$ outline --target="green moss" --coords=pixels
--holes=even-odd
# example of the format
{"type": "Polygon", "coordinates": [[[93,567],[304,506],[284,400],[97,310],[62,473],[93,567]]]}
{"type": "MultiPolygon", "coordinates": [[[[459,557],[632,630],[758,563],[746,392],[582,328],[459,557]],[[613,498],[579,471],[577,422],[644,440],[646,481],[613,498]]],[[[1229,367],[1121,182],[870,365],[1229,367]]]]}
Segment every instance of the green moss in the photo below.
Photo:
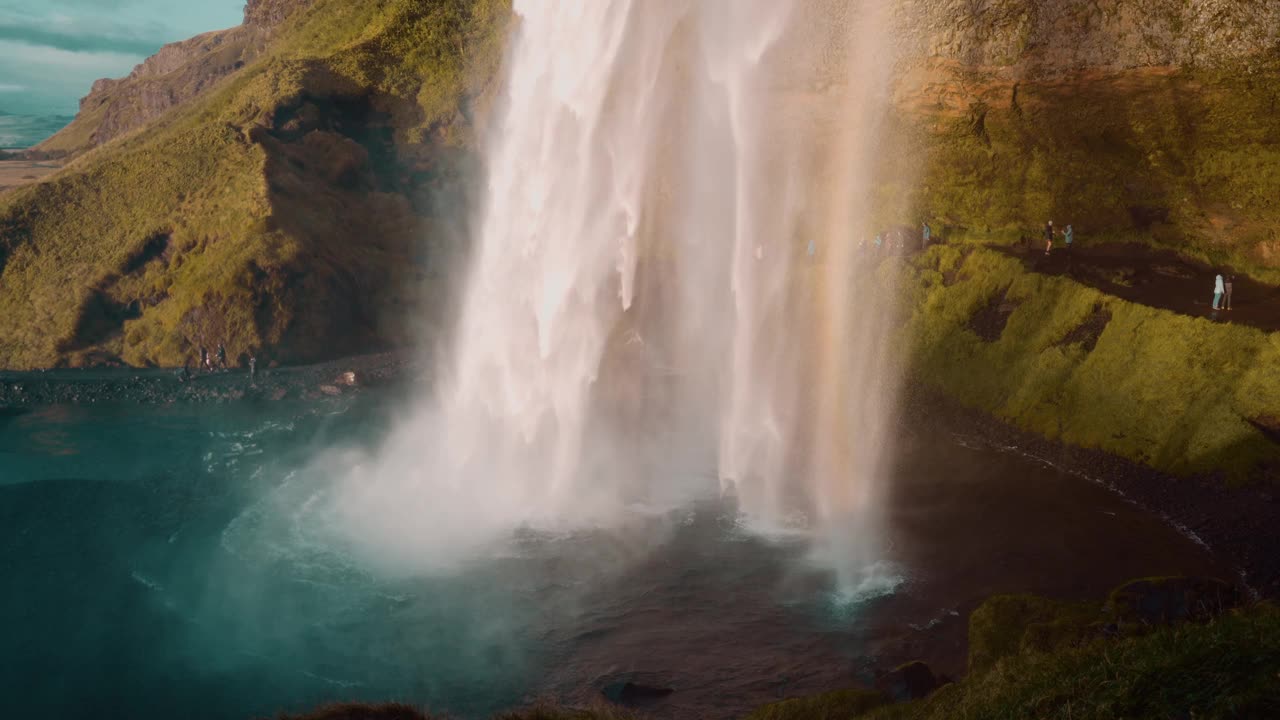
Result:
{"type": "Polygon", "coordinates": [[[1280,673],[1280,611],[1271,606],[1261,606],[1229,614],[1211,623],[1167,628],[1142,636],[1056,649],[1050,653],[1030,653],[1011,658],[991,670],[948,686],[924,700],[877,709],[863,716],[877,720],[936,720],[960,718],[999,718],[1084,719],[1193,717],[1202,718],[1249,718],[1280,717],[1280,696],[1275,691],[1280,673]]]}
{"type": "Polygon", "coordinates": [[[1026,272],[1016,259],[969,244],[962,249],[935,247],[916,261],[906,292],[912,314],[902,338],[917,379],[970,406],[993,414],[1020,427],[1072,445],[1103,450],[1176,474],[1214,474],[1237,481],[1263,476],[1280,460],[1280,447],[1248,422],[1280,404],[1280,342],[1265,332],[1237,325],[1213,323],[1119,300],[1067,279],[1026,272]],[[1001,291],[1018,303],[998,341],[986,343],[968,328],[969,319],[1001,291]],[[1100,307],[1111,317],[1092,350],[1063,342],[1100,307]],[[939,279],[947,274],[955,279],[949,284],[939,279]]]}
{"type": "Polygon", "coordinates": [[[817,695],[790,699],[763,706],[750,714],[746,720],[842,720],[861,716],[868,711],[884,704],[886,700],[882,693],[866,690],[851,689],[830,692],[817,695]]]}
{"type": "Polygon", "coordinates": [[[1004,659],[1015,657],[1024,652],[1043,652],[1074,644],[1087,636],[1089,627],[1100,619],[1100,604],[1063,602],[1031,595],[1003,595],[989,598],[969,616],[969,673],[975,674],[989,671],[1004,659]]]}

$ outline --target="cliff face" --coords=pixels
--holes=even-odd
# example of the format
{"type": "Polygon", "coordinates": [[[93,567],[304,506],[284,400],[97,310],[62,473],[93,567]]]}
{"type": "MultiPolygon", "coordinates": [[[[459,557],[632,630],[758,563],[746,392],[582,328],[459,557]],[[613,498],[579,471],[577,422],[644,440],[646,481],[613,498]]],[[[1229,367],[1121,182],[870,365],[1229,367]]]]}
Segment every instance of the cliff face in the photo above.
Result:
{"type": "Polygon", "coordinates": [[[1280,211],[1272,200],[1280,191],[1280,1],[1179,3],[1168,0],[1015,2],[954,0],[943,3],[903,3],[898,14],[900,45],[888,147],[894,149],[884,174],[898,179],[884,208],[886,216],[926,217],[968,230],[1017,233],[1056,218],[1089,238],[1155,242],[1273,280],[1280,279],[1280,211]]]}
{"type": "Polygon", "coordinates": [[[252,62],[261,55],[271,38],[273,30],[296,12],[310,4],[311,0],[252,0],[245,6],[245,24],[231,29],[207,33],[184,41],[168,44],[138,66],[126,78],[98,80],[80,104],[80,114],[68,127],[36,148],[37,152],[60,155],[75,155],[101,145],[146,125],[172,109],[194,100],[224,79],[252,62]]]}
{"type": "Polygon", "coordinates": [[[945,58],[973,68],[1005,68],[1020,78],[1064,76],[1085,69],[1117,70],[1144,67],[1169,66],[1184,68],[1220,65],[1268,51],[1280,46],[1280,2],[1274,0],[1058,0],[906,0],[898,4],[896,15],[901,56],[909,61],[945,58]]]}

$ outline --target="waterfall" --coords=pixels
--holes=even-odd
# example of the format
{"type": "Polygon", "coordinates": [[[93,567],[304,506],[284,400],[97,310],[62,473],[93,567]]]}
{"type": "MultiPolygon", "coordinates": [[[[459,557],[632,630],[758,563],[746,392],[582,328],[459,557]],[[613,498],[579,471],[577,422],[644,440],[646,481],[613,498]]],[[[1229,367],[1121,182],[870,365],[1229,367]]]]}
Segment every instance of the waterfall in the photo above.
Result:
{"type": "Polygon", "coordinates": [[[892,297],[873,261],[858,258],[854,240],[872,230],[869,181],[887,77],[884,11],[876,0],[853,4],[792,0],[516,0],[505,84],[485,152],[487,172],[454,340],[431,392],[376,456],[355,460],[341,500],[367,542],[406,546],[405,553],[472,546],[522,527],[599,527],[629,508],[677,503],[717,491],[735,496],[745,522],[764,531],[808,531],[850,565],[849,548],[870,554],[895,382],[887,359],[892,297]]]}

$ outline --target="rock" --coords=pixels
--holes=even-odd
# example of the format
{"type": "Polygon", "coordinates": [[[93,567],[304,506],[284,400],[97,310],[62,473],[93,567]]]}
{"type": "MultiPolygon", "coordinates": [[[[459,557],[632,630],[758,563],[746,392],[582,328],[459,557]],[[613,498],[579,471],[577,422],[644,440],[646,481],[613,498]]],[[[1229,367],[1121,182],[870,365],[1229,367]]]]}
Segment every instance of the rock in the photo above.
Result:
{"type": "Polygon", "coordinates": [[[339,396],[343,393],[339,387],[332,385],[323,385],[319,387],[319,391],[324,394],[330,396],[339,396]]]}
{"type": "Polygon", "coordinates": [[[337,384],[349,387],[354,387],[358,385],[358,379],[356,373],[353,371],[348,371],[339,376],[336,382],[337,384]]]}
{"type": "Polygon", "coordinates": [[[878,678],[875,685],[876,689],[896,703],[925,698],[942,684],[928,665],[918,660],[899,666],[878,678]]]}
{"type": "Polygon", "coordinates": [[[1233,585],[1214,578],[1165,577],[1134,580],[1112,591],[1104,609],[1120,624],[1165,625],[1190,621],[1206,621],[1242,603],[1241,593],[1233,585]]]}

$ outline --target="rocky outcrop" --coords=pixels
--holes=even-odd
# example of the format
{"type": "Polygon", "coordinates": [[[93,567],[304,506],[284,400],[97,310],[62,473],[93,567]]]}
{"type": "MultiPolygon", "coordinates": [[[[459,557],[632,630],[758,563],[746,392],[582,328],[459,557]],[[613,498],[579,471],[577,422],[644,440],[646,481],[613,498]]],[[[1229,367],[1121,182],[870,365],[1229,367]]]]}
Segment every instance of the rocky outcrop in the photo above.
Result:
{"type": "Polygon", "coordinates": [[[900,57],[914,59],[942,58],[977,67],[1016,67],[1029,75],[1060,75],[1086,68],[1124,69],[1140,67],[1213,65],[1280,48],[1280,0],[1202,0],[1195,2],[1160,0],[946,0],[942,2],[906,0],[896,6],[900,57]]]}
{"type": "Polygon", "coordinates": [[[231,29],[206,33],[187,40],[166,45],[138,66],[126,78],[97,80],[80,104],[80,113],[68,127],[37,147],[37,151],[59,155],[75,155],[101,145],[147,124],[171,110],[195,99],[260,56],[266,47],[273,29],[312,0],[252,0],[245,6],[245,24],[231,29]]]}

